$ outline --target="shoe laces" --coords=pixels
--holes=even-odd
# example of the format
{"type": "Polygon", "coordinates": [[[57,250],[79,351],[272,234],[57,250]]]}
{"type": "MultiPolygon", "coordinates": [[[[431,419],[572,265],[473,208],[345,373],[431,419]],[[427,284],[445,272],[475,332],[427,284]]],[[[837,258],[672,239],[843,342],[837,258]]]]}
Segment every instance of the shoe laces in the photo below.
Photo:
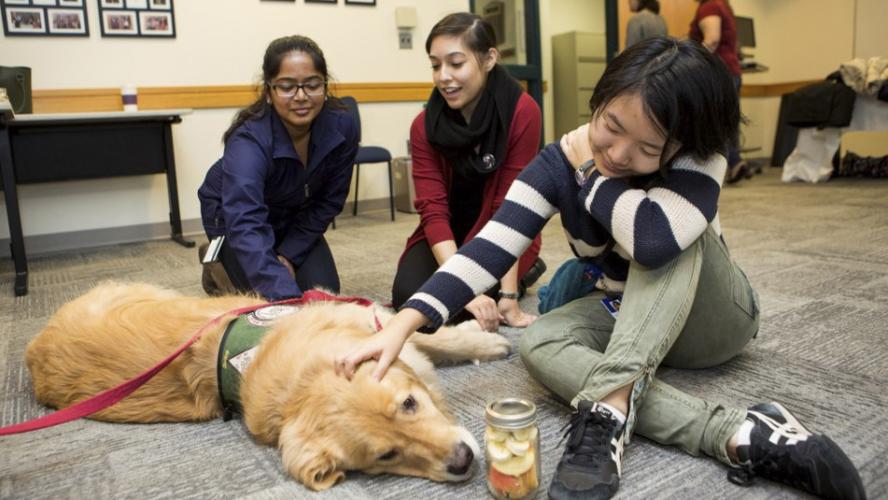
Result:
{"type": "MultiPolygon", "coordinates": [[[[759,450],[764,455],[741,465],[739,469],[733,469],[728,472],[728,478],[731,482],[743,486],[747,486],[753,483],[756,476],[768,478],[810,491],[813,487],[809,464],[805,461],[790,447],[778,445],[759,450]]],[[[793,446],[793,448],[801,445],[801,443],[793,446]]]]}
{"type": "Polygon", "coordinates": [[[567,451],[566,462],[575,465],[588,465],[595,466],[600,459],[605,457],[610,458],[610,443],[611,431],[616,423],[610,418],[589,408],[584,408],[573,415],[570,421],[562,429],[563,434],[561,442],[567,437],[567,451]]]}

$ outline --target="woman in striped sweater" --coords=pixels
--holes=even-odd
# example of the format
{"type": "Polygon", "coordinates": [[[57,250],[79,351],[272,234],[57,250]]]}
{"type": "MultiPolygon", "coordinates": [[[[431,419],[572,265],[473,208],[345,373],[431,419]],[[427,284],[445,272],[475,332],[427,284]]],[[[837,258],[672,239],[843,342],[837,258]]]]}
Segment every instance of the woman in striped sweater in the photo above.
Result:
{"type": "Polygon", "coordinates": [[[864,493],[855,467],[836,444],[824,436],[811,434],[778,403],[760,404],[747,409],[719,405],[680,391],[653,377],[659,365],[699,369],[718,365],[737,355],[759,330],[758,299],[741,269],[733,262],[720,234],[717,211],[721,182],[727,169],[723,146],[735,135],[741,120],[737,95],[725,66],[696,42],[657,37],[632,46],[608,65],[591,98],[592,122],[544,149],[517,178],[493,219],[413,295],[384,330],[335,361],[338,372],[350,377],[360,361],[378,359],[374,374],[379,379],[398,354],[409,332],[421,327],[431,332],[504,274],[553,215],[559,212],[569,243],[578,257],[594,261],[600,272],[597,293],[570,302],[540,317],[522,336],[519,352],[530,374],[576,408],[566,447],[549,488],[549,498],[609,498],[619,486],[623,445],[635,433],[696,455],[702,452],[731,466],[730,480],[747,484],[754,475],[763,475],[824,496],[858,498],[864,493]],[[622,293],[622,308],[615,312],[613,298],[622,293]]]}

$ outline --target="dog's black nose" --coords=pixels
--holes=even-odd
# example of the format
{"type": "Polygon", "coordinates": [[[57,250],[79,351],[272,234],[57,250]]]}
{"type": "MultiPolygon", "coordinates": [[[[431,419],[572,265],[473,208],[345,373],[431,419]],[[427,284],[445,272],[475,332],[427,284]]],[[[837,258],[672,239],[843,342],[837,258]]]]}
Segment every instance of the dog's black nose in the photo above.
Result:
{"type": "Polygon", "coordinates": [[[465,442],[461,442],[455,446],[450,458],[447,468],[448,473],[460,476],[466,474],[473,461],[474,454],[470,447],[465,442]]]}

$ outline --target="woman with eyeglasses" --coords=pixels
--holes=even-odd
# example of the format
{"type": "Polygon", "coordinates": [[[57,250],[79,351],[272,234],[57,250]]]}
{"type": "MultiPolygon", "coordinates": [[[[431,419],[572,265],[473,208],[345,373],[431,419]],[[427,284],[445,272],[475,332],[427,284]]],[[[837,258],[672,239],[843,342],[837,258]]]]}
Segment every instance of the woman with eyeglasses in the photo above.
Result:
{"type": "Polygon", "coordinates": [[[320,286],[338,293],[341,284],[332,254],[323,235],[333,218],[341,212],[350,187],[353,161],[358,149],[358,130],[356,122],[336,98],[327,94],[328,71],[323,53],[314,41],[304,36],[288,36],[272,41],[264,54],[262,92],[255,102],[239,112],[223,136],[224,154],[209,170],[198,194],[201,203],[202,221],[210,243],[201,247],[201,258],[204,263],[203,287],[209,295],[234,292],[254,292],[270,300],[301,296],[302,290],[320,286]]]}
{"type": "MultiPolygon", "coordinates": [[[[426,50],[430,60],[435,87],[425,109],[415,118],[410,131],[416,206],[421,222],[409,239],[400,260],[392,288],[392,302],[398,308],[461,246],[475,237],[501,204],[511,183],[537,153],[540,140],[541,113],[538,105],[497,62],[496,38],[491,26],[473,13],[455,13],[445,17],[434,26],[426,40],[426,50]]],[[[541,239],[537,237],[515,265],[494,285],[465,306],[466,312],[453,319],[457,322],[475,317],[485,330],[496,331],[501,321],[512,327],[527,327],[536,317],[521,311],[517,300],[546,268],[538,256],[541,239]]]]}

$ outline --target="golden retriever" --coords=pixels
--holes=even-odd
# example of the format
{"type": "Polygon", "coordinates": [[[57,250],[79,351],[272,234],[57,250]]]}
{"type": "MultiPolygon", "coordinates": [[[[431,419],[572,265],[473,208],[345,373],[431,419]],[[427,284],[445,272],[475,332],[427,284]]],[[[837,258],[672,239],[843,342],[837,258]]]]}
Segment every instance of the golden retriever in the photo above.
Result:
{"type": "MultiPolygon", "coordinates": [[[[245,371],[240,390],[245,425],[259,443],[280,447],[285,468],[295,478],[313,490],[327,489],[345,477],[345,471],[358,470],[371,474],[390,473],[423,477],[438,481],[459,481],[470,477],[480,447],[468,431],[454,422],[436,389],[433,362],[498,359],[509,354],[509,341],[500,335],[484,333],[475,321],[441,329],[434,335],[414,334],[382,382],[371,379],[374,362],[363,363],[351,381],[334,373],[334,356],[351,348],[357,339],[374,334],[374,314],[384,324],[392,315],[383,309],[339,302],[315,302],[277,321],[263,338],[253,361],[245,371]]],[[[62,307],[27,347],[26,358],[38,402],[60,409],[128,380],[165,358],[212,318],[238,308],[265,303],[259,298],[244,296],[194,298],[146,284],[104,283],[62,307]]],[[[170,422],[210,420],[222,414],[216,375],[217,350],[229,317],[204,335],[145,385],[115,405],[94,414],[91,418],[114,422],[170,422]]]]}

